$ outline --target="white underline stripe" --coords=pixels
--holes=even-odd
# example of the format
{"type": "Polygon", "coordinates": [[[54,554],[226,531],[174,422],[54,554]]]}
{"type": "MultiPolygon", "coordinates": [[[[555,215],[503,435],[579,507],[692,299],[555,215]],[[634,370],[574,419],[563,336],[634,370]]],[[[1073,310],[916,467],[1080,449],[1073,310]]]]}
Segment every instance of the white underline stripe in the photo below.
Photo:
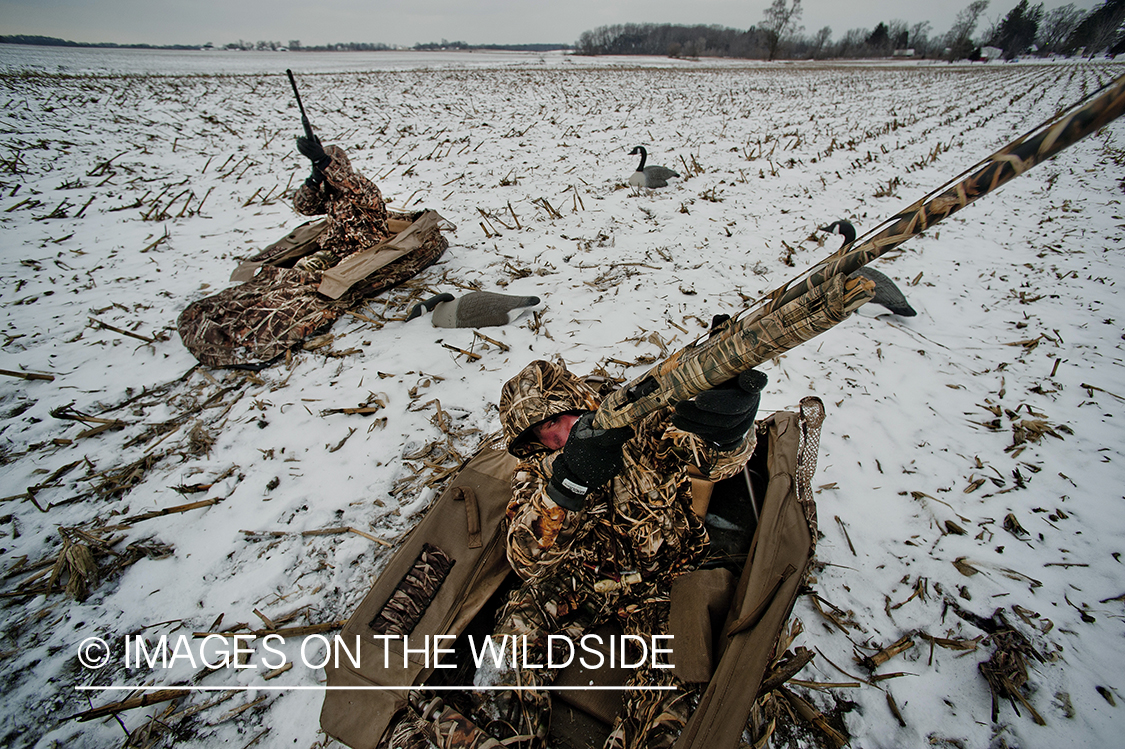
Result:
{"type": "Polygon", "coordinates": [[[319,686],[305,685],[283,686],[278,685],[246,686],[149,686],[113,685],[109,686],[75,686],[76,691],[133,691],[150,692],[173,690],[188,692],[193,691],[295,691],[403,691],[418,690],[441,691],[648,691],[666,691],[679,689],[675,686],[551,686],[529,687],[496,685],[492,686],[358,686],[319,686]]]}

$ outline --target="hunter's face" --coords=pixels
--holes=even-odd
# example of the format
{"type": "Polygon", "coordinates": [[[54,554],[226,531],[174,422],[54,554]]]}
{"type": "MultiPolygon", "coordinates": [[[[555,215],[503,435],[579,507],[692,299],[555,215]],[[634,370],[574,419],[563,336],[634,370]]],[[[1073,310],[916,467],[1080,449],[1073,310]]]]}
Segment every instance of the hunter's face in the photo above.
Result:
{"type": "Polygon", "coordinates": [[[574,424],[579,418],[574,414],[561,414],[538,424],[532,429],[539,442],[552,451],[560,449],[565,445],[574,424]]]}

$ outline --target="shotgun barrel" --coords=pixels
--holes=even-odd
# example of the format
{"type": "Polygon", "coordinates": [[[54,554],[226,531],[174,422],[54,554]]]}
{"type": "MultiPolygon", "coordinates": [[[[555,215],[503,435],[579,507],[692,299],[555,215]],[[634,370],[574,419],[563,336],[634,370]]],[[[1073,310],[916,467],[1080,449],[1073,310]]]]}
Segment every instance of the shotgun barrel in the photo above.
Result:
{"type": "Polygon", "coordinates": [[[809,270],[766,295],[757,308],[742,313],[714,334],[686,346],[606,398],[596,413],[594,426],[605,429],[633,424],[651,412],[697,395],[832,328],[872,297],[872,283],[850,274],[926,229],[1125,114],[1125,75],[1066,111],[1025,134],[872,230],[871,237],[844,247],[809,270]]]}
{"type": "Polygon", "coordinates": [[[307,116],[291,69],[287,69],[286,73],[291,84],[301,115],[301,121],[306,136],[311,140],[315,140],[311,124],[307,116]]]}
{"type": "Polygon", "coordinates": [[[869,238],[842,248],[802,276],[784,285],[768,295],[770,308],[786,304],[831,276],[851,273],[968,205],[1111,122],[1125,112],[1125,75],[1062,114],[1019,137],[976,165],[873,229],[869,238]]]}

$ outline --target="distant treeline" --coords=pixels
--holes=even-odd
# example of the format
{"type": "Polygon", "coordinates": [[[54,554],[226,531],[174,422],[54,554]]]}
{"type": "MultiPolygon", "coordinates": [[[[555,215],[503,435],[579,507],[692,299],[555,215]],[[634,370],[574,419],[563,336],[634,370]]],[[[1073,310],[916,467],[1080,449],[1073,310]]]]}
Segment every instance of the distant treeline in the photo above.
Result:
{"type": "Polygon", "coordinates": [[[338,43],[315,46],[304,46],[297,40],[292,40],[287,44],[277,41],[264,41],[250,42],[241,40],[216,47],[210,43],[189,45],[183,44],[166,45],[138,44],[96,43],[77,42],[51,37],[27,35],[0,36],[0,43],[47,46],[91,48],[148,49],[190,50],[211,49],[274,51],[281,50],[304,51],[362,51],[387,50],[395,49],[387,44],[358,42],[338,43]]]}
{"type": "Polygon", "coordinates": [[[766,55],[766,33],[752,27],[746,31],[715,25],[623,24],[600,27],[582,34],[576,45],[576,51],[583,55],[666,55],[674,57],[722,57],[751,58],[766,55]]]}
{"type": "Polygon", "coordinates": [[[542,52],[571,49],[571,45],[567,44],[515,44],[507,45],[493,44],[471,45],[462,41],[456,41],[450,42],[444,39],[440,42],[416,43],[412,49],[419,50],[440,50],[445,49],[468,50],[528,51],[533,52],[542,52]]]}
{"type": "Polygon", "coordinates": [[[171,49],[175,50],[198,49],[201,45],[161,45],[139,44],[93,43],[83,43],[50,37],[31,35],[0,35],[0,43],[11,44],[49,46],[95,48],[159,49],[171,49]]]}
{"type": "Polygon", "coordinates": [[[994,56],[1012,59],[1022,56],[1125,54],[1125,0],[1108,0],[1087,13],[1071,4],[1045,11],[1042,4],[1032,5],[1022,0],[1001,19],[990,21],[984,15],[990,0],[974,0],[959,12],[951,30],[934,36],[930,22],[912,24],[892,19],[871,29],[853,28],[834,40],[832,28],[826,26],[807,36],[799,22],[803,11],[800,0],[773,0],[761,23],[744,30],[714,25],[680,25],[635,23],[604,26],[582,33],[574,48],[579,55],[657,55],[675,57],[724,57],[772,60],[778,58],[801,59],[896,57],[971,59],[994,56]],[[978,32],[978,22],[991,23],[978,32]]]}
{"type": "MultiPolygon", "coordinates": [[[[240,42],[224,44],[221,49],[272,51],[280,50],[299,51],[380,51],[398,49],[392,46],[380,43],[353,42],[318,45],[302,45],[299,40],[291,40],[286,44],[276,41],[240,42]]],[[[171,45],[92,43],[77,42],[52,37],[29,35],[0,36],[0,43],[45,46],[93,48],[150,49],[192,50],[217,48],[209,43],[202,45],[171,45]]],[[[572,49],[570,44],[524,44],[502,45],[497,44],[471,45],[461,41],[450,42],[443,40],[439,42],[420,43],[413,46],[414,50],[438,50],[442,49],[520,51],[541,52],[572,49]]]]}

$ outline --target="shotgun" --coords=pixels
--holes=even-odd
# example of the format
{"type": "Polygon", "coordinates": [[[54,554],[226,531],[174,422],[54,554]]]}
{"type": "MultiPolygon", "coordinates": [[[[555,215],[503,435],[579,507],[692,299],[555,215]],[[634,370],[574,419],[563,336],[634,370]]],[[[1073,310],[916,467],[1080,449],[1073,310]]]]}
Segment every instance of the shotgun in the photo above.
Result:
{"type": "Polygon", "coordinates": [[[594,426],[603,430],[633,424],[648,414],[706,391],[832,328],[872,297],[873,284],[862,277],[849,277],[855,271],[962,208],[1125,114],[1125,76],[1120,77],[1074,106],[1023,135],[878,226],[866,235],[863,241],[842,247],[817,265],[764,296],[753,310],[744,310],[714,334],[691,343],[607,397],[596,412],[594,426]]]}
{"type": "Polygon", "coordinates": [[[317,140],[315,137],[309,120],[304,109],[300,95],[291,69],[287,69],[286,73],[291,84],[301,115],[301,121],[306,137],[313,141],[317,140]]]}

